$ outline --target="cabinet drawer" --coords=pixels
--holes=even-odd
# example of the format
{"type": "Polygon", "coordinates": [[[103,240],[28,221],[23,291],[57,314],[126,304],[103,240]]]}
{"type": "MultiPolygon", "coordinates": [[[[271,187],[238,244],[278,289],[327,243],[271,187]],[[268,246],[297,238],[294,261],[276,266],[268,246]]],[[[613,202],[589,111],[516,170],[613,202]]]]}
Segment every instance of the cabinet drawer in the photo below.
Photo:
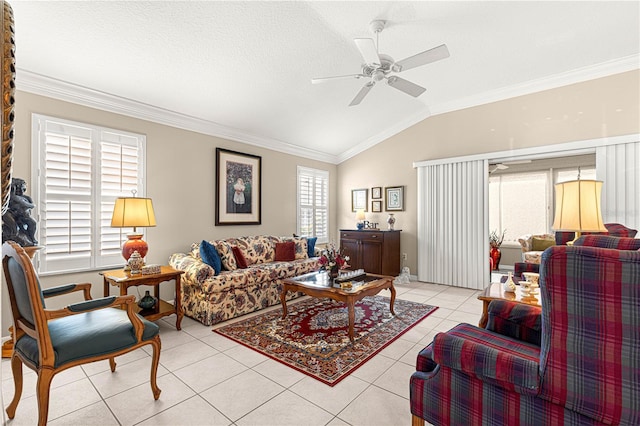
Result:
{"type": "Polygon", "coordinates": [[[379,241],[383,240],[384,235],[380,232],[374,231],[341,231],[340,234],[341,238],[345,239],[368,240],[379,241]]]}

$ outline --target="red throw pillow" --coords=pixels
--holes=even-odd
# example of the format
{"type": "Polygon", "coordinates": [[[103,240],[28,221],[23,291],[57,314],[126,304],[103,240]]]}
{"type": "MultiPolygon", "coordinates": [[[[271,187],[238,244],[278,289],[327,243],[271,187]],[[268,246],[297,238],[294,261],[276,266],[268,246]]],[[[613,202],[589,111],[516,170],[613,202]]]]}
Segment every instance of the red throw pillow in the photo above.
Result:
{"type": "Polygon", "coordinates": [[[248,267],[246,259],[243,254],[241,250],[236,246],[232,246],[232,250],[234,255],[239,269],[244,269],[248,267]]]}
{"type": "Polygon", "coordinates": [[[275,252],[275,261],[291,261],[295,260],[295,241],[288,241],[290,242],[276,243],[275,252]]]}

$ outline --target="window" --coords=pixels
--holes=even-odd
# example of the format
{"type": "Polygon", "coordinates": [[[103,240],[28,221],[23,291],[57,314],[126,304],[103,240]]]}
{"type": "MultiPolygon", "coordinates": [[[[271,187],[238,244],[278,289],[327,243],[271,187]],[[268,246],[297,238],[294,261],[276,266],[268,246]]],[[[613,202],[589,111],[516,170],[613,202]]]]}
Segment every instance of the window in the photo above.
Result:
{"type": "Polygon", "coordinates": [[[318,237],[318,243],[324,243],[328,242],[328,201],[329,173],[326,171],[298,166],[297,173],[297,179],[298,185],[297,192],[298,196],[297,231],[297,235],[314,236],[318,237]]]}
{"type": "Polygon", "coordinates": [[[38,233],[39,244],[46,248],[38,253],[36,265],[40,273],[57,273],[99,269],[122,265],[121,247],[130,228],[111,228],[110,224],[115,199],[120,196],[130,196],[134,189],[142,197],[146,191],[143,184],[144,168],[145,137],[141,135],[34,114],[32,118],[32,145],[33,161],[32,192],[37,211],[38,233]]]}
{"type": "MultiPolygon", "coordinates": [[[[554,214],[554,199],[555,193],[554,184],[577,179],[578,173],[578,167],[557,169],[549,169],[533,171],[496,174],[489,177],[489,230],[506,230],[505,242],[517,243],[517,239],[526,234],[536,234],[553,233],[551,228],[554,214]]],[[[580,167],[580,179],[595,179],[595,167],[580,167]]]]}

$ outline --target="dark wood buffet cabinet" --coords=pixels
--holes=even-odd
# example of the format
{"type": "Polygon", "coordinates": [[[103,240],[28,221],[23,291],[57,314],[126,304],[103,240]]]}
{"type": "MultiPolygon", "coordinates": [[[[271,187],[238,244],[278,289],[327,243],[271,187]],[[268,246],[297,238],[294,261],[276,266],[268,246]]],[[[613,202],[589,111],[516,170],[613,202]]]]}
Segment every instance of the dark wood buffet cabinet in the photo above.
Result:
{"type": "Polygon", "coordinates": [[[349,266],[353,269],[364,269],[367,273],[395,276],[400,274],[400,230],[387,231],[375,230],[346,230],[340,230],[340,245],[342,252],[350,257],[349,266]]]}

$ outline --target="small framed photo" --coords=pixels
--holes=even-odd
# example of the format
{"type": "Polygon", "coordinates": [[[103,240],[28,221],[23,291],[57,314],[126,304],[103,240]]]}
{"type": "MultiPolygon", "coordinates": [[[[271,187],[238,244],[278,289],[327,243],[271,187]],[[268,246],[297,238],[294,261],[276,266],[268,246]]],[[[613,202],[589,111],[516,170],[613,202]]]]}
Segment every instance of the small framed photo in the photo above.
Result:
{"type": "Polygon", "coordinates": [[[371,194],[371,198],[374,199],[381,199],[382,197],[382,188],[380,187],[372,187],[371,194]]]}
{"type": "Polygon", "coordinates": [[[367,204],[368,206],[368,189],[356,189],[352,191],[352,211],[355,212],[360,209],[364,210],[365,212],[368,211],[367,204]]]}
{"type": "Polygon", "coordinates": [[[372,201],[372,212],[382,212],[382,201],[380,200],[376,201],[372,201]]]}
{"type": "Polygon", "coordinates": [[[404,211],[404,186],[397,186],[393,187],[385,187],[385,211],[404,211]]]}

